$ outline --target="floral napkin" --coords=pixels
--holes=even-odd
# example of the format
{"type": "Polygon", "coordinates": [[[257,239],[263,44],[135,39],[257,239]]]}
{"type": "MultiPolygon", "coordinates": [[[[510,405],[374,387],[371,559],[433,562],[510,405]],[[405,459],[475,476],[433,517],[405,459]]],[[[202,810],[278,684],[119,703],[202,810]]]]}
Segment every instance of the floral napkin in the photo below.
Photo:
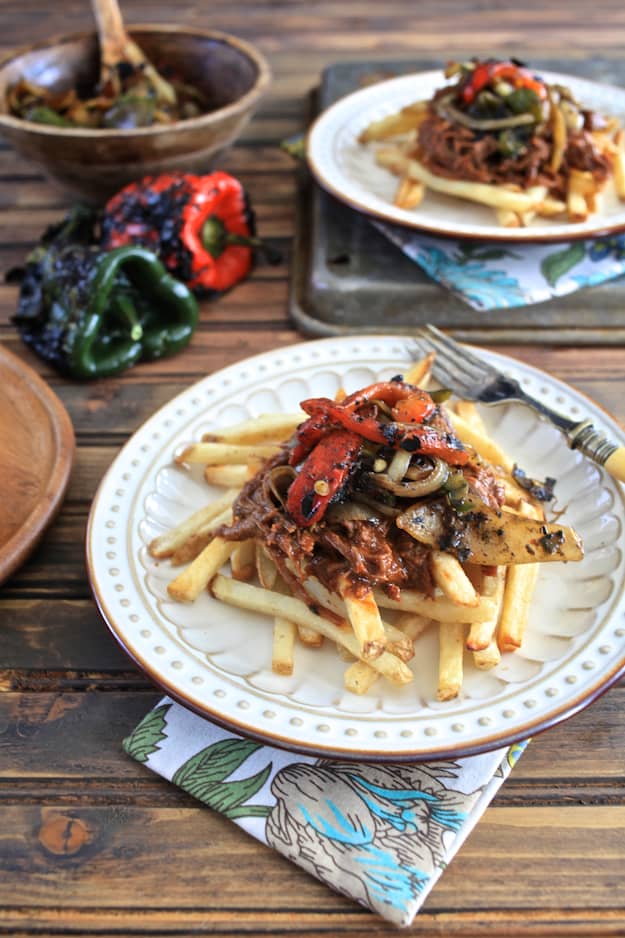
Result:
{"type": "Polygon", "coordinates": [[[431,277],[475,309],[486,310],[524,306],[563,296],[584,287],[596,285],[625,274],[625,235],[608,235],[594,239],[555,244],[481,243],[434,238],[410,229],[375,221],[373,225],[413,260],[431,277]]]}
{"type": "Polygon", "coordinates": [[[165,697],[123,742],[126,753],[224,815],[265,844],[273,848],[334,889],[359,902],[398,926],[409,925],[436,881],[480,817],[524,749],[526,743],[456,761],[443,760],[410,764],[356,763],[299,755],[246,739],[218,727],[165,697]]]}

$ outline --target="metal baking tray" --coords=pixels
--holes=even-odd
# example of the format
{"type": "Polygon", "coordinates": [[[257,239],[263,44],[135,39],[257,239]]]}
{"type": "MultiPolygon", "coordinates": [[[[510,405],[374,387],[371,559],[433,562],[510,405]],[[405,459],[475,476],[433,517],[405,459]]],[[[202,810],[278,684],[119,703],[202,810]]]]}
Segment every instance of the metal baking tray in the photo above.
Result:
{"type": "MultiPolygon", "coordinates": [[[[431,279],[371,224],[367,216],[347,207],[321,189],[303,166],[298,171],[297,218],[290,286],[290,314],[297,327],[307,335],[324,336],[361,332],[406,333],[428,321],[451,330],[459,339],[489,343],[616,344],[625,341],[625,277],[539,304],[507,310],[476,311],[431,279]]],[[[325,70],[315,96],[315,109],[321,110],[351,91],[380,78],[441,67],[441,62],[422,61],[338,63],[325,70]]],[[[573,74],[612,84],[625,86],[625,60],[532,60],[532,68],[573,74]]]]}

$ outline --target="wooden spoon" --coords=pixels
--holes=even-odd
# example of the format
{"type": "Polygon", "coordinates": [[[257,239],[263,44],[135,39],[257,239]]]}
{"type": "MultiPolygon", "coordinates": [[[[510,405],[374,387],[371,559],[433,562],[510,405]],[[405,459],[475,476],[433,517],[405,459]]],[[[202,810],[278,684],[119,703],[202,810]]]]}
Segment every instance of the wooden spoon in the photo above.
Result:
{"type": "Polygon", "coordinates": [[[176,93],[172,85],[163,78],[149,61],[139,47],[129,36],[125,28],[117,0],[90,0],[99,34],[101,67],[101,86],[104,87],[109,81],[117,90],[120,85],[120,67],[131,65],[133,69],[139,69],[156,94],[157,100],[176,105],[176,93]]]}

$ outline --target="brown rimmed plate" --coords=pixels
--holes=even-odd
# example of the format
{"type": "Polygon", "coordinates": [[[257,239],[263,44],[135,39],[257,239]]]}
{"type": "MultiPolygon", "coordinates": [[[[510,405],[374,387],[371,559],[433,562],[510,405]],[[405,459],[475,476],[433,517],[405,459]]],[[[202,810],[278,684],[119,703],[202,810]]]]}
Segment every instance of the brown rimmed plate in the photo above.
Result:
{"type": "MultiPolygon", "coordinates": [[[[625,559],[621,545],[625,519],[624,488],[566,446],[557,431],[520,406],[497,407],[483,412],[493,437],[534,477],[557,477],[558,508],[567,508],[561,522],[573,525],[585,541],[586,555],[581,564],[543,564],[523,646],[492,671],[479,671],[467,656],[462,694],[454,701],[437,702],[437,628],[431,628],[419,638],[413,662],[414,681],[399,689],[380,679],[366,696],[356,696],[343,691],[344,663],[328,641],[320,651],[298,646],[293,677],[271,673],[271,620],[218,602],[205,592],[193,605],[172,602],[166,588],[178,570],[148,554],[150,540],[203,505],[217,492],[207,488],[201,474],[173,464],[177,449],[208,431],[271,411],[293,411],[304,397],[333,395],[343,386],[348,392],[404,371],[409,363],[409,337],[359,336],[313,341],[253,357],[205,378],[168,403],[140,428],[117,457],[100,486],[91,509],[87,535],[87,565],[94,595],[109,629],[135,662],[165,691],[186,706],[235,731],[282,747],[321,756],[392,761],[458,757],[501,747],[550,727],[590,703],[625,671],[625,559]]],[[[616,442],[625,442],[624,430],[597,406],[569,386],[508,357],[489,353],[487,358],[519,379],[532,395],[571,416],[584,414],[616,442]]]]}
{"type": "MultiPolygon", "coordinates": [[[[379,219],[439,236],[489,241],[526,242],[555,242],[595,237],[625,230],[625,204],[619,200],[611,185],[607,186],[600,209],[581,223],[537,218],[525,228],[505,228],[496,223],[493,210],[483,205],[427,190],[422,204],[411,211],[393,206],[398,179],[375,162],[375,144],[361,145],[358,141],[359,134],[372,122],[383,118],[418,100],[429,99],[435,91],[447,83],[442,70],[432,70],[389,79],[351,93],[330,106],[316,119],[307,136],[307,162],[318,183],[338,199],[357,210],[379,219]]],[[[566,85],[582,105],[603,114],[616,117],[625,125],[625,89],[551,71],[541,71],[540,75],[547,83],[566,85]]]]}

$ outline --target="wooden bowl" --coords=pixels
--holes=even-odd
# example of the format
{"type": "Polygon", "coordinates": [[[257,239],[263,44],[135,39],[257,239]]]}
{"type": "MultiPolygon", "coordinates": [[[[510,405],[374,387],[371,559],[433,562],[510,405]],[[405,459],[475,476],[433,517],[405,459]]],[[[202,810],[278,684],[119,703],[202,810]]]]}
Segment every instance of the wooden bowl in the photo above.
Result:
{"type": "Polygon", "coordinates": [[[194,172],[206,171],[218,153],[234,141],[250,118],[271,77],[268,64],[259,51],[247,42],[223,33],[166,25],[128,27],[128,32],[158,68],[167,64],[204,94],[211,108],[207,113],[171,124],[128,130],[64,128],[30,122],[7,114],[6,91],[10,85],[24,77],[40,85],[61,91],[76,86],[95,86],[99,72],[99,44],[95,33],[83,33],[60,37],[12,52],[0,64],[0,130],[19,153],[38,164],[51,177],[82,198],[98,202],[132,180],[148,175],[175,170],[194,172]]]}

